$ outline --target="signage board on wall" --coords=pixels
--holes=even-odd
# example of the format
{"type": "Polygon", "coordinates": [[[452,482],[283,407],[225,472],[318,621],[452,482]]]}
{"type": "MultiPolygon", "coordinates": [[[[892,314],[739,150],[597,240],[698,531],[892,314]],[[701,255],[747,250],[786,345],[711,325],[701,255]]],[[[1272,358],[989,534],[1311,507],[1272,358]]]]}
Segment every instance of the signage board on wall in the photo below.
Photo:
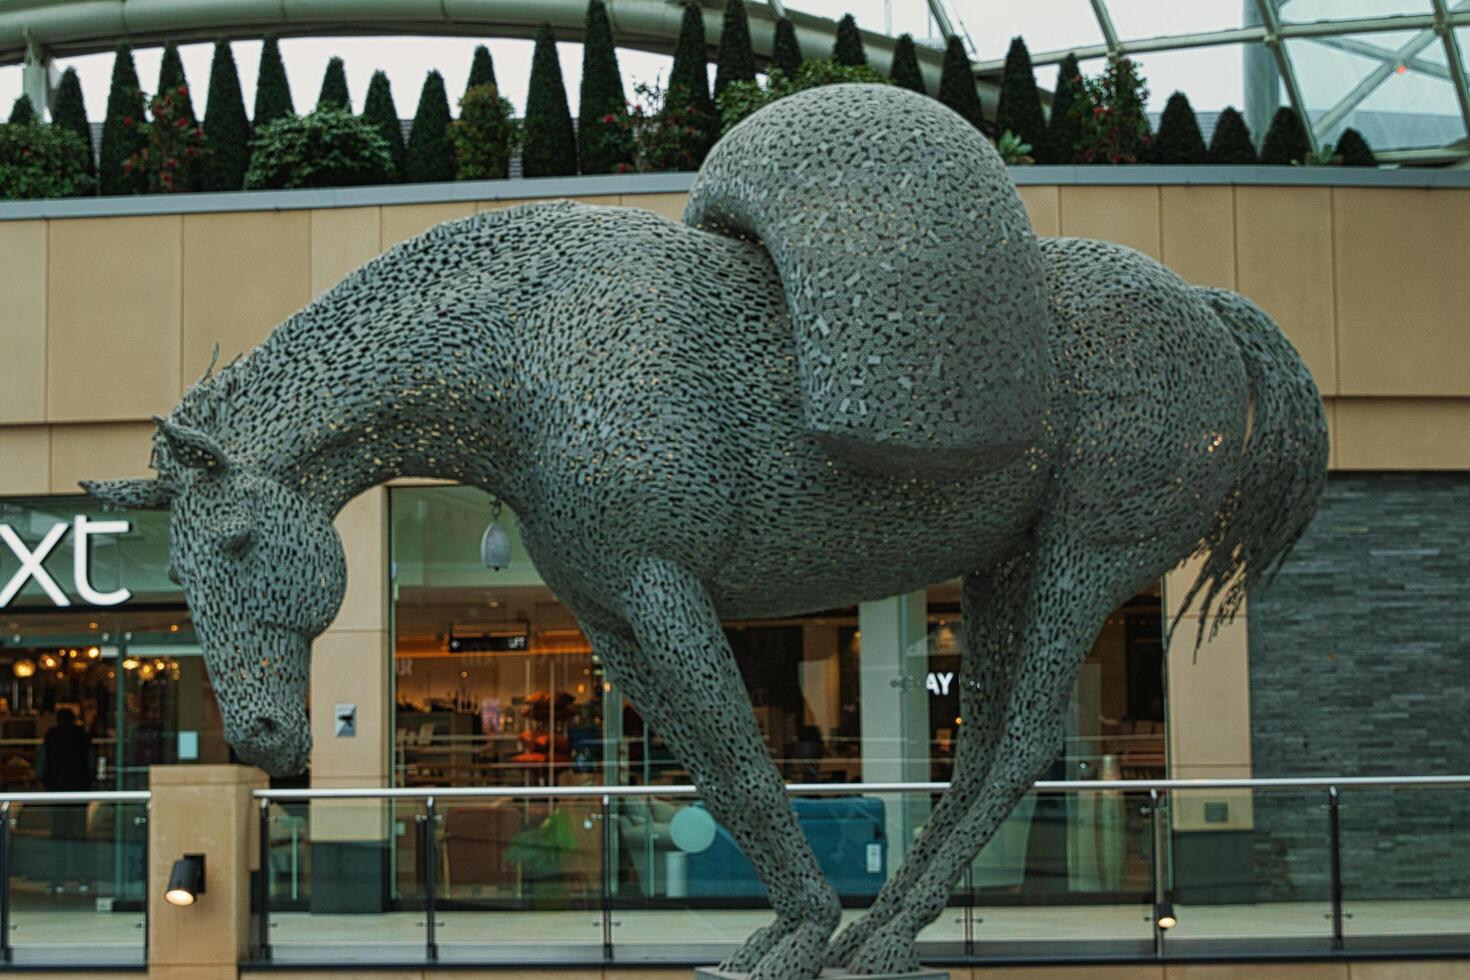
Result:
{"type": "Polygon", "coordinates": [[[32,549],[9,524],[0,523],[0,541],[20,563],[20,567],[0,589],[0,608],[5,608],[29,582],[34,582],[56,607],[68,607],[74,604],[43,565],[47,559],[70,533],[72,537],[72,562],[73,584],[77,597],[85,604],[97,606],[113,606],[126,602],[133,595],[126,587],[103,593],[93,586],[91,574],[92,540],[96,535],[122,535],[132,530],[128,520],[95,520],[84,515],[76,515],[71,522],[55,522],[32,549]]]}

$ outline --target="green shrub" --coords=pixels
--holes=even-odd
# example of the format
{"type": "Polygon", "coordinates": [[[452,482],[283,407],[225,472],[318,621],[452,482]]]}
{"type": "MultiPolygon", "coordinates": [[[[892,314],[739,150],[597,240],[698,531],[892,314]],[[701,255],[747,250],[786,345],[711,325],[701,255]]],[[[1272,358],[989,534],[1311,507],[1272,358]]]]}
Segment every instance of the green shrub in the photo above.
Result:
{"type": "Polygon", "coordinates": [[[457,180],[504,179],[508,177],[510,160],[519,142],[519,129],[514,117],[514,109],[509,100],[500,97],[494,84],[471,87],[460,101],[460,117],[450,126],[448,134],[453,148],[457,180]]]}
{"type": "Polygon", "coordinates": [[[963,43],[958,36],[951,36],[947,44],[938,96],[939,101],[953,110],[982,132],[986,130],[981,104],[976,88],[971,64],[965,51],[963,43]]]}
{"type": "Polygon", "coordinates": [[[1001,133],[1009,132],[1032,147],[1039,145],[1046,133],[1046,122],[1036,84],[1029,52],[1022,38],[1016,37],[1012,41],[1005,61],[995,127],[1001,133]]]}
{"type": "Polygon", "coordinates": [[[927,94],[921,69],[917,57],[915,44],[911,35],[906,33],[899,36],[895,44],[890,75],[890,81],[899,86],[923,94],[927,94]]]}
{"type": "Polygon", "coordinates": [[[341,57],[332,57],[326,66],[317,104],[318,109],[330,107],[342,109],[351,113],[350,95],[345,72],[345,63],[341,57]]]}
{"type": "Polygon", "coordinates": [[[86,173],[95,178],[96,170],[91,127],[87,116],[83,94],[78,75],[74,68],[68,68],[62,75],[57,91],[53,113],[53,124],[75,133],[84,145],[86,153],[86,173]]]}
{"type": "Polygon", "coordinates": [[[1260,163],[1268,165],[1289,165],[1302,163],[1314,151],[1298,113],[1288,107],[1281,107],[1274,115],[1263,140],[1260,151],[1260,163]]]}
{"type": "Polygon", "coordinates": [[[476,47],[473,53],[471,66],[466,86],[466,96],[470,89],[485,86],[494,86],[498,88],[492,56],[487,47],[483,44],[476,47]]]}
{"type": "Polygon", "coordinates": [[[253,124],[256,130],[282,117],[295,115],[294,105],[277,38],[268,35],[264,40],[261,54],[254,105],[253,124]]]}
{"type": "Polygon", "coordinates": [[[1148,92],[1132,60],[1125,57],[1111,62],[1100,77],[1086,80],[1087,100],[1071,110],[1080,119],[1081,135],[1078,150],[1079,162],[1087,164],[1135,164],[1147,159],[1150,151],[1151,135],[1145,108],[1148,92]]]}
{"type": "Polygon", "coordinates": [[[1045,136],[1036,146],[1036,159],[1041,164],[1066,165],[1076,162],[1077,146],[1081,138],[1081,123],[1076,107],[1086,100],[1086,88],[1075,56],[1069,53],[1060,64],[1050,117],[1045,136]]]}
{"type": "Polygon", "coordinates": [[[142,193],[146,182],[143,173],[126,171],[125,166],[128,160],[145,145],[147,137],[144,129],[146,106],[129,45],[123,44],[117,48],[113,69],[106,114],[102,130],[98,174],[101,193],[105,195],[142,193]]]}
{"type": "Polygon", "coordinates": [[[28,95],[22,94],[14,101],[8,121],[11,124],[28,125],[42,122],[28,95]]]}
{"type": "Polygon", "coordinates": [[[183,118],[191,124],[197,123],[198,119],[193,106],[184,68],[177,46],[174,42],[167,42],[164,46],[161,59],[159,81],[156,89],[156,93],[170,93],[176,117],[183,118]]]}
{"type": "Polygon", "coordinates": [[[893,84],[887,79],[867,65],[855,66],[840,65],[830,60],[804,62],[793,79],[776,67],[769,72],[767,84],[763,87],[757,82],[744,82],[732,84],[718,101],[724,129],[728,130],[749,115],[762,107],[796,92],[827,85],[848,83],[893,84]]]}
{"type": "Polygon", "coordinates": [[[242,189],[250,157],[251,124],[247,116],[236,65],[229,43],[222,39],[215,43],[203,130],[209,152],[204,160],[202,185],[206,190],[229,191],[242,189]]]}
{"type": "Polygon", "coordinates": [[[792,22],[786,17],[779,17],[776,24],[773,45],[772,63],[790,77],[795,75],[804,59],[800,47],[792,22]]]}
{"type": "Polygon", "coordinates": [[[1033,147],[1008,129],[994,143],[996,149],[1003,162],[1009,166],[1034,164],[1036,159],[1031,155],[1033,147]]]}
{"type": "Polygon", "coordinates": [[[94,183],[87,169],[91,155],[78,136],[67,127],[58,125],[47,126],[35,122],[0,124],[0,199],[13,200],[71,197],[87,193],[94,183]]]}
{"type": "Polygon", "coordinates": [[[591,0],[588,7],[583,47],[583,62],[577,133],[578,151],[581,172],[585,174],[601,174],[627,171],[633,168],[634,151],[631,133],[626,123],[627,103],[606,7],[602,0],[591,0]]]}
{"type": "Polygon", "coordinates": [[[1233,107],[1226,107],[1218,117],[1207,152],[1208,163],[1219,165],[1253,165],[1257,163],[1257,155],[1253,140],[1243,116],[1233,107]]]}
{"type": "Polygon", "coordinates": [[[576,140],[557,54],[555,36],[549,24],[541,24],[536,34],[523,131],[522,165],[525,177],[567,176],[577,174],[576,140]]]}
{"type": "Polygon", "coordinates": [[[304,116],[284,116],[257,130],[252,145],[251,165],[245,179],[245,187],[252,189],[272,189],[318,187],[345,187],[388,182],[393,175],[393,163],[389,149],[372,124],[336,107],[324,107],[304,116]]]}
{"type": "MultiPolygon", "coordinates": [[[[665,118],[665,136],[672,136],[676,130],[692,127],[703,136],[703,145],[692,145],[696,159],[694,169],[701,163],[718,137],[720,130],[720,118],[710,91],[707,67],[705,31],[702,9],[697,2],[686,2],[677,41],[667,89],[663,94],[663,107],[660,111],[665,118]]],[[[646,87],[649,93],[659,90],[657,85],[646,87]]]]}
{"type": "Polygon", "coordinates": [[[864,47],[859,30],[852,15],[847,13],[838,22],[832,55],[832,60],[840,65],[851,66],[867,66],[867,60],[864,47]]]}
{"type": "Polygon", "coordinates": [[[437,71],[430,71],[424,82],[406,148],[403,179],[408,182],[440,182],[454,179],[455,169],[452,149],[447,136],[451,118],[446,89],[441,74],[437,71]]]}
{"type": "Polygon", "coordinates": [[[1208,152],[1195,115],[1186,96],[1181,92],[1175,92],[1170,97],[1161,116],[1159,128],[1152,142],[1151,162],[1158,164],[1175,165],[1198,165],[1207,162],[1208,152]]]}
{"type": "Polygon", "coordinates": [[[201,164],[206,154],[204,130],[186,114],[187,85],[180,84],[172,90],[159,93],[148,103],[152,119],[142,127],[146,142],[124,165],[125,172],[141,176],[145,192],[150,193],[182,193],[198,189],[202,171],[201,164]]]}
{"type": "Polygon", "coordinates": [[[1355,128],[1348,128],[1343,131],[1335,148],[1335,154],[1341,158],[1342,165],[1352,167],[1377,167],[1376,158],[1363,136],[1355,128]]]}
{"type": "Polygon", "coordinates": [[[713,92],[715,99],[733,82],[754,82],[756,78],[756,64],[750,36],[748,20],[744,0],[727,0],[725,9],[713,92]]]}
{"type": "MultiPolygon", "coordinates": [[[[640,83],[635,86],[635,101],[629,111],[627,123],[634,141],[636,169],[643,172],[696,171],[710,147],[708,133],[708,116],[688,103],[687,97],[674,101],[669,92],[656,84],[640,83]]],[[[726,98],[741,89],[752,87],[753,83],[734,83],[727,89],[726,98]]]]}
{"type": "Polygon", "coordinates": [[[405,172],[406,150],[401,124],[391,92],[391,83],[385,72],[379,70],[374,72],[366,94],[362,118],[372,124],[387,145],[394,163],[394,175],[401,180],[405,172]]]}

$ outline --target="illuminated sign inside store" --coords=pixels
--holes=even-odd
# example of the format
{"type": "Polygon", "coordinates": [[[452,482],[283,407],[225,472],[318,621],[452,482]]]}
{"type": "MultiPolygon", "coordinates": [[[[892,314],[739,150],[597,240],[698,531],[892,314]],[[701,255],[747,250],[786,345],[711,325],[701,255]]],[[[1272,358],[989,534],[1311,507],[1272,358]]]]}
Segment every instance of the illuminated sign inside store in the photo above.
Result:
{"type": "Polygon", "coordinates": [[[48,530],[34,549],[29,548],[10,525],[0,523],[0,540],[20,562],[20,567],[0,591],[0,608],[5,608],[28,582],[34,581],[56,607],[68,607],[73,604],[44,567],[44,563],[70,531],[73,538],[73,582],[77,596],[86,604],[101,606],[114,606],[127,601],[133,594],[124,587],[107,593],[98,591],[91,583],[91,553],[93,536],[127,534],[131,528],[130,522],[123,520],[94,520],[84,515],[78,515],[70,522],[57,522],[48,530]]]}
{"type": "Polygon", "coordinates": [[[925,687],[932,694],[941,696],[949,693],[955,674],[951,672],[928,672],[925,687]]]}

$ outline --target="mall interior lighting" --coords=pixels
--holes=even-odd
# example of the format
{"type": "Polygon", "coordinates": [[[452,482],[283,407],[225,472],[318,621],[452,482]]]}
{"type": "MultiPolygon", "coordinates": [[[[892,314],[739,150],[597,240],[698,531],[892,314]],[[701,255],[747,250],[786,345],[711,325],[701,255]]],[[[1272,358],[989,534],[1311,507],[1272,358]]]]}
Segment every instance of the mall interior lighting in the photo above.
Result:
{"type": "Polygon", "coordinates": [[[201,854],[186,854],[173,863],[165,898],[170,904],[183,907],[192,906],[196,901],[198,896],[205,893],[205,856],[201,854]]]}

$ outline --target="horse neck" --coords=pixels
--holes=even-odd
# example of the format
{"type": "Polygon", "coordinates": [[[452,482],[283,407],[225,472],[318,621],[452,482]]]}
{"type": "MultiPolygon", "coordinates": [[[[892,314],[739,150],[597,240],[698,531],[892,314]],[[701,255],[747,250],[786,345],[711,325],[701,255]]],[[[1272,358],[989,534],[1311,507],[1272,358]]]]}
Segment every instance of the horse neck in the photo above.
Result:
{"type": "Polygon", "coordinates": [[[401,316],[387,324],[376,320],[324,329],[310,307],[285,324],[240,366],[254,376],[239,387],[248,393],[230,404],[235,425],[230,449],[242,452],[263,474],[302,494],[334,515],[359,493],[398,477],[442,478],[500,491],[513,464],[513,447],[501,436],[508,428],[501,412],[512,383],[505,365],[511,356],[504,344],[484,335],[483,326],[462,335],[425,317],[401,316]]]}

